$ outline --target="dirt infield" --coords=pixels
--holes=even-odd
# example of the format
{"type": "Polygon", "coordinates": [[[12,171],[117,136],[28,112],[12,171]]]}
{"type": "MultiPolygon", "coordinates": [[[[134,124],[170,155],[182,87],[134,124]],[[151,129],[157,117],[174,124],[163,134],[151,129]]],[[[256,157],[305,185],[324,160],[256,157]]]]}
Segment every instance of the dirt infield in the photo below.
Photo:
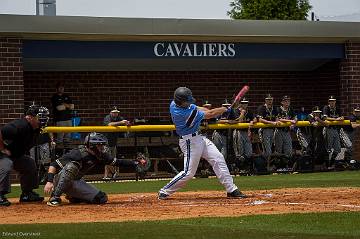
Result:
{"type": "Polygon", "coordinates": [[[129,194],[109,195],[109,203],[103,205],[69,204],[64,198],[64,205],[56,209],[48,206],[44,203],[40,204],[22,204],[18,203],[18,199],[9,199],[13,204],[9,207],[1,208],[0,217],[2,224],[52,223],[100,222],[138,220],[157,220],[187,218],[198,217],[215,217],[236,216],[256,214],[271,214],[292,213],[342,211],[360,211],[360,188],[323,188],[301,189],[298,188],[294,189],[288,189],[253,191],[245,191],[251,197],[244,199],[227,199],[224,192],[215,191],[185,192],[177,193],[168,199],[162,201],[158,200],[156,193],[137,193],[129,194]]]}

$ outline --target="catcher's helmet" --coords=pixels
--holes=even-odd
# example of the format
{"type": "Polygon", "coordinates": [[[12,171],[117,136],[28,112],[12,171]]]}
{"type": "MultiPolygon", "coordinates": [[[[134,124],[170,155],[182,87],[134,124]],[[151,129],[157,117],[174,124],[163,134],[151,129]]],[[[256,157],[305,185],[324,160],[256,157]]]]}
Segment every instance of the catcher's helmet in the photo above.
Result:
{"type": "Polygon", "coordinates": [[[174,95],[174,100],[177,105],[180,105],[185,102],[190,103],[190,104],[195,102],[195,100],[192,95],[192,93],[190,89],[186,87],[179,87],[175,90],[174,95]]]}
{"type": "Polygon", "coordinates": [[[93,132],[89,134],[85,137],[84,143],[89,147],[96,145],[107,145],[108,143],[108,141],[106,137],[102,134],[95,132],[93,132]]]}
{"type": "Polygon", "coordinates": [[[29,115],[37,118],[40,124],[40,127],[44,127],[47,125],[49,118],[49,110],[45,107],[33,104],[28,108],[27,112],[26,110],[26,115],[29,115]]]}

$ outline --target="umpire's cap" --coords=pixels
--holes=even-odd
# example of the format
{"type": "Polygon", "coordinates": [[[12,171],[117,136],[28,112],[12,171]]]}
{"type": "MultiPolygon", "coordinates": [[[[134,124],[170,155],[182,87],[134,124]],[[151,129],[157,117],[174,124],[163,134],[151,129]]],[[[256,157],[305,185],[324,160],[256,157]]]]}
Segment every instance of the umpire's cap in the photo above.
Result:
{"type": "Polygon", "coordinates": [[[190,89],[186,87],[179,87],[175,90],[174,95],[174,100],[177,105],[180,105],[185,102],[190,103],[190,104],[195,102],[195,100],[192,95],[192,93],[190,89]]]}

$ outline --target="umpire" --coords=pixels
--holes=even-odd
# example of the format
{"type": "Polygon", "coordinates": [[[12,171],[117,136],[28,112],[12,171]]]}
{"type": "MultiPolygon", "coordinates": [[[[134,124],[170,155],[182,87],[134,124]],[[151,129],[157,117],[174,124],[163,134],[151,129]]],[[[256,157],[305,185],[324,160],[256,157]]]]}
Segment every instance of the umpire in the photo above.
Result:
{"type": "Polygon", "coordinates": [[[41,106],[33,105],[28,109],[24,118],[15,120],[3,126],[0,132],[0,192],[0,206],[8,206],[11,204],[5,196],[7,194],[11,192],[10,176],[11,169],[15,169],[20,175],[20,181],[22,193],[20,197],[20,202],[38,202],[43,201],[44,198],[32,190],[38,188],[39,180],[35,160],[26,154],[35,144],[40,134],[42,127],[45,127],[49,119],[49,112],[47,108],[41,106]]]}

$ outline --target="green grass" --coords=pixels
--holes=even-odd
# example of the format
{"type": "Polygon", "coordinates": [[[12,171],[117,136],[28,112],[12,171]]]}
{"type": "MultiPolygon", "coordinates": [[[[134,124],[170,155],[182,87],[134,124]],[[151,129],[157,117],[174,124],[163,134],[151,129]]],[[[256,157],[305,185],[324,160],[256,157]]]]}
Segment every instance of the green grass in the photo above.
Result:
{"type": "MultiPolygon", "coordinates": [[[[301,187],[305,188],[320,187],[360,187],[360,171],[344,171],[342,172],[312,173],[302,174],[284,174],[274,175],[252,176],[238,176],[234,178],[236,185],[242,190],[259,190],[283,188],[294,188],[301,187]]],[[[162,181],[146,181],[132,182],[110,183],[93,184],[98,188],[107,193],[120,193],[143,192],[156,192],[170,180],[162,181]]],[[[207,178],[192,179],[182,191],[192,191],[215,190],[224,190],[216,178],[207,179],[207,178]]],[[[20,187],[12,187],[12,192],[7,197],[18,197],[20,193],[20,187]]],[[[43,186],[41,185],[38,192],[42,193],[43,186]]]]}
{"type": "MultiPolygon", "coordinates": [[[[0,225],[0,237],[46,238],[144,238],[148,239],[165,238],[200,238],[213,239],[224,238],[249,238],[253,239],[282,238],[291,238],[298,239],[302,238],[313,239],[352,238],[360,238],[360,212],[336,212],[330,213],[291,214],[275,215],[256,215],[228,218],[200,218],[179,220],[109,223],[49,224],[9,225],[0,225]],[[20,236],[30,232],[39,234],[32,237],[20,236]],[[19,232],[9,236],[11,232],[19,232]]],[[[317,187],[360,187],[360,171],[348,171],[346,172],[316,173],[289,175],[290,174],[243,177],[235,177],[235,183],[243,190],[257,190],[302,187],[306,188],[317,187]]],[[[108,193],[156,192],[169,181],[149,181],[93,184],[98,188],[108,193]]],[[[182,191],[223,190],[216,178],[210,179],[193,179],[182,191]]],[[[17,197],[20,193],[19,187],[13,187],[13,192],[8,196],[17,197]]],[[[42,187],[37,191],[42,192],[42,187]]]]}
{"type": "Polygon", "coordinates": [[[148,239],[165,238],[185,238],[189,239],[196,238],[216,239],[223,238],[249,238],[253,239],[288,238],[298,239],[302,238],[315,239],[360,238],[360,213],[352,212],[345,213],[321,213],[299,214],[273,215],[259,215],[230,218],[202,218],[178,220],[133,222],[113,223],[48,224],[18,225],[0,225],[0,235],[6,232],[27,232],[40,233],[40,236],[28,237],[31,238],[144,238],[148,239]]]}

